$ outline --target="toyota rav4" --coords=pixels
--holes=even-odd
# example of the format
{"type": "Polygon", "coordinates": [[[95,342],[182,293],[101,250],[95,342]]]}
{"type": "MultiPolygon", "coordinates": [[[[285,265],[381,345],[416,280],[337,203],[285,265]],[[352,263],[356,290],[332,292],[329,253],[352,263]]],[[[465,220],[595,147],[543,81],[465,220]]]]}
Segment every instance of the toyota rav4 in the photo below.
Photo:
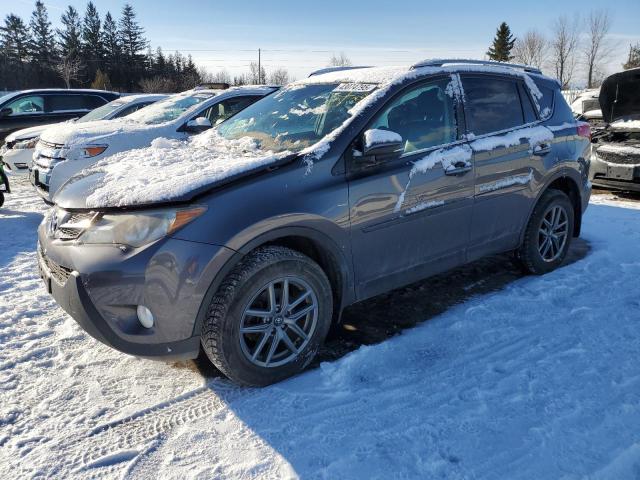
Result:
{"type": "Polygon", "coordinates": [[[152,358],[195,358],[201,350],[226,376],[243,385],[267,385],[293,375],[307,366],[346,306],[491,254],[512,251],[527,272],[542,275],[560,266],[581,223],[589,198],[590,126],[575,121],[556,81],[527,66],[458,60],[438,60],[401,68],[352,68],[309,76],[255,103],[217,127],[188,141],[156,141],[151,147],[119,153],[72,177],[61,189],[39,229],[38,259],[45,286],[58,302],[92,337],[125,353],[152,358]]]}

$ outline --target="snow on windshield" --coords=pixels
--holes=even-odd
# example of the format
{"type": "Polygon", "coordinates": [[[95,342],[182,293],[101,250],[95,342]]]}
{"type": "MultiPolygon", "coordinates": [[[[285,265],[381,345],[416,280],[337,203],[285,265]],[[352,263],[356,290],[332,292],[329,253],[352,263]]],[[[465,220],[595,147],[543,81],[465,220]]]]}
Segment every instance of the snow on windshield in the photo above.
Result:
{"type": "Polygon", "coordinates": [[[139,123],[149,125],[154,125],[169,122],[175,120],[188,110],[197,105],[213,97],[215,94],[203,92],[195,93],[191,93],[185,94],[180,94],[174,95],[166,99],[155,103],[145,108],[131,114],[126,117],[129,120],[139,123]]]}
{"type": "Polygon", "coordinates": [[[219,132],[222,137],[229,139],[236,139],[246,136],[253,138],[257,141],[260,148],[277,152],[286,151],[299,151],[315,144],[352,117],[350,110],[378,86],[370,85],[366,88],[351,88],[340,83],[327,84],[323,83],[284,89],[247,108],[219,127],[219,132]]]}

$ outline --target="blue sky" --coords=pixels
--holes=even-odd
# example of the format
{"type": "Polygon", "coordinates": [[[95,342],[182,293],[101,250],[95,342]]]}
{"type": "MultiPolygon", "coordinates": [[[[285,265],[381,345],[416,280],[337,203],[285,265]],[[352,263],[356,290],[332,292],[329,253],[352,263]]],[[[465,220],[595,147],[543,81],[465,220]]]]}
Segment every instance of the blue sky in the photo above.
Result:
{"type": "MultiPolygon", "coordinates": [[[[333,52],[345,52],[354,63],[387,65],[408,63],[429,57],[465,57],[482,58],[500,21],[507,21],[516,36],[533,27],[547,34],[554,19],[560,15],[574,16],[595,9],[607,8],[612,16],[611,41],[617,45],[609,61],[608,70],[615,71],[626,57],[630,42],[640,41],[640,0],[560,2],[556,0],[541,0],[517,4],[512,1],[477,1],[467,0],[430,2],[423,0],[350,2],[330,0],[307,2],[288,0],[270,3],[262,1],[223,2],[179,0],[134,0],[133,5],[153,47],[162,46],[166,51],[179,50],[186,54],[190,53],[198,63],[213,71],[225,68],[233,74],[245,71],[249,62],[257,59],[257,48],[264,48],[263,61],[267,68],[286,67],[299,79],[315,68],[324,66],[333,52]]],[[[35,3],[28,0],[2,0],[0,7],[1,17],[12,11],[27,20],[35,3]]],[[[46,0],[52,22],[58,25],[60,14],[68,3],[84,12],[86,1],[46,0]]],[[[117,17],[124,2],[115,0],[93,0],[102,15],[108,10],[117,17]]]]}

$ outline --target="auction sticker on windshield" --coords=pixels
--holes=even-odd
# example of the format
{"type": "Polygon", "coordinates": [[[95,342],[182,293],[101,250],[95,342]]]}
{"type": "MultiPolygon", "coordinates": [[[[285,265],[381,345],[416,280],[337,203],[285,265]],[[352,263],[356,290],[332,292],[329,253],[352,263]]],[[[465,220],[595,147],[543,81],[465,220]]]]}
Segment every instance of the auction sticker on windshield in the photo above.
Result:
{"type": "Polygon", "coordinates": [[[335,92],[370,92],[374,90],[379,85],[372,83],[341,83],[332,91],[335,92]]]}

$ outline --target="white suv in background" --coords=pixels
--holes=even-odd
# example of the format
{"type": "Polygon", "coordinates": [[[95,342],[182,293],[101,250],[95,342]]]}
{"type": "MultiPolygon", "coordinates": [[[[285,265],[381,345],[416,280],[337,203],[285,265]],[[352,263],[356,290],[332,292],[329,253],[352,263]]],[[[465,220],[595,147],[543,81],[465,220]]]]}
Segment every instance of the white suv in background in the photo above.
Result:
{"type": "Polygon", "coordinates": [[[146,108],[121,119],[113,121],[98,121],[80,124],[61,124],[48,129],[42,133],[33,155],[33,165],[30,171],[30,180],[46,203],[52,203],[56,192],[74,174],[108,156],[120,152],[149,146],[155,138],[186,139],[190,135],[202,132],[234,115],[254,102],[275,91],[278,87],[256,86],[220,89],[196,89],[173,95],[146,108]]]}
{"type": "MultiPolygon", "coordinates": [[[[46,124],[27,128],[16,131],[7,136],[4,144],[0,149],[0,159],[4,162],[7,175],[27,175],[31,164],[35,146],[42,132],[56,124],[46,124]]],[[[121,97],[91,111],[78,119],[67,121],[74,124],[89,122],[99,120],[110,120],[126,116],[151,104],[167,97],[167,95],[157,94],[138,94],[121,97]]]]}

